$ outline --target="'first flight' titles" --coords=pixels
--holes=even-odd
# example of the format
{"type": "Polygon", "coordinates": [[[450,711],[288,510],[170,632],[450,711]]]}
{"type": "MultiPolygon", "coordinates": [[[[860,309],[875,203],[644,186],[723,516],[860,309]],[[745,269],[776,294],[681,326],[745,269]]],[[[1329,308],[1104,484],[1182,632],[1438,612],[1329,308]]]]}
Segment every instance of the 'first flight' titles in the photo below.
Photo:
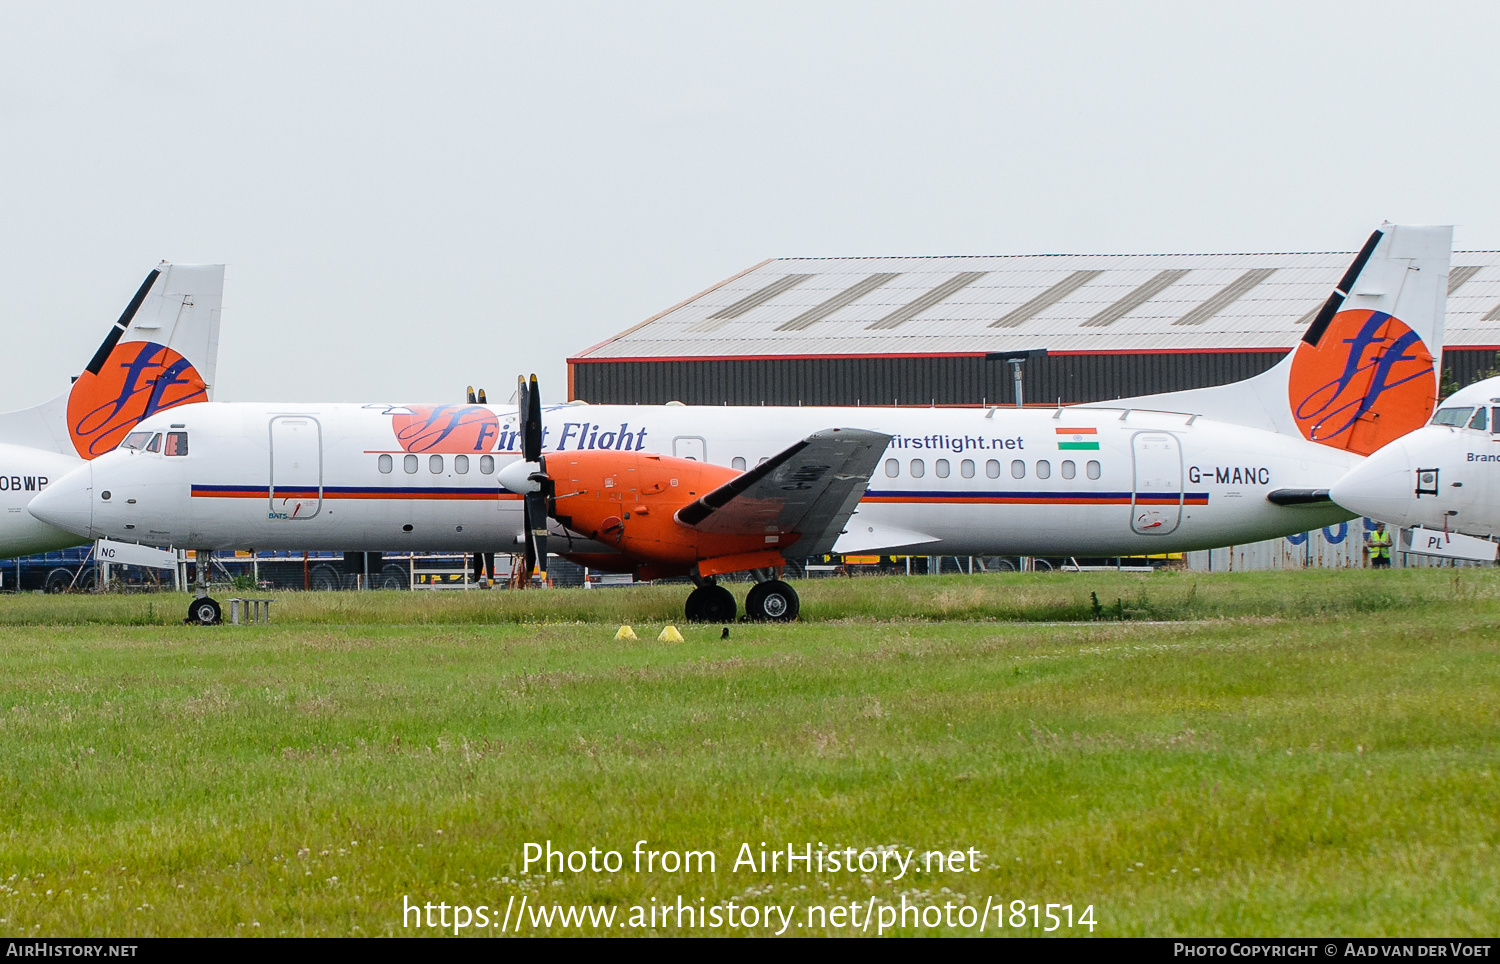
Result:
{"type": "MultiPolygon", "coordinates": [[[[647,428],[632,429],[630,423],[621,423],[617,428],[589,422],[564,422],[555,451],[576,451],[590,449],[628,451],[644,451],[647,428]]],[[[506,427],[501,430],[499,443],[495,450],[500,452],[519,452],[521,447],[519,430],[506,427]]],[[[541,448],[548,451],[551,426],[543,426],[541,448]]]]}

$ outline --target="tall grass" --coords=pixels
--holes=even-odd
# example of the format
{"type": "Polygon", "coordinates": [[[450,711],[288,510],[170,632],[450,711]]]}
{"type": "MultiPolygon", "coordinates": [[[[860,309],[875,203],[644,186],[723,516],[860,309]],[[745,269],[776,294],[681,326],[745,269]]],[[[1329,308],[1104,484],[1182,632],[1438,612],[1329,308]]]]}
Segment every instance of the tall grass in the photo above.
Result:
{"type": "Polygon", "coordinates": [[[805,583],[808,620],[788,626],[683,626],[683,643],[657,642],[655,630],[674,615],[683,589],[517,593],[288,595],[270,627],[182,627],[175,598],[4,598],[0,657],[0,930],[13,935],[402,934],[402,900],[501,905],[510,897],[616,906],[687,900],[796,904],[908,899],[982,905],[986,897],[1094,905],[1099,935],[1489,935],[1500,925],[1500,813],[1493,804],[1500,771],[1500,623],[1492,574],[1427,572],[957,577],[805,583]],[[981,870],[906,878],[730,872],[739,844],[976,848],[981,870]],[[717,850],[718,873],[522,873],[524,842],[628,850],[643,838],[658,848],[717,850]],[[622,617],[641,629],[637,641],[613,640],[622,617]],[[1114,617],[1092,620],[1092,592],[1114,617]]]}
{"type": "MultiPolygon", "coordinates": [[[[803,601],[802,620],[813,622],[844,619],[1063,621],[1123,619],[1172,620],[1261,616],[1292,617],[1394,611],[1430,603],[1490,605],[1500,596],[1500,575],[1493,570],[1410,569],[1384,572],[1320,570],[1279,573],[1100,573],[998,574],[801,580],[795,583],[803,601]]],[[[674,584],[602,589],[335,592],[331,593],[274,592],[273,620],[306,624],[486,625],[503,623],[614,622],[679,622],[690,586],[674,584]]],[[[0,595],[0,625],[169,625],[181,622],[190,598],[187,594],[161,593],[137,595],[0,595]]],[[[214,594],[223,602],[235,592],[225,589],[214,594]]],[[[744,585],[732,587],[742,603],[744,585]]]]}

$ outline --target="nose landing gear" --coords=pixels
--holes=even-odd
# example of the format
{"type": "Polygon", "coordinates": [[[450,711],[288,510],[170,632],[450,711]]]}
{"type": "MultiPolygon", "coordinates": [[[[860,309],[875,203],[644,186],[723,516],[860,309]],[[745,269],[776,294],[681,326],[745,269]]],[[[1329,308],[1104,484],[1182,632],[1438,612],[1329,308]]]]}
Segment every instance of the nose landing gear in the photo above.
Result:
{"type": "Polygon", "coordinates": [[[205,596],[193,600],[189,607],[186,623],[207,626],[220,624],[222,621],[221,606],[211,598],[205,596]]]}
{"type": "Polygon", "coordinates": [[[207,626],[222,624],[222,614],[220,605],[208,595],[209,575],[211,564],[211,550],[200,550],[195,551],[195,597],[190,603],[185,623],[207,626]]]}

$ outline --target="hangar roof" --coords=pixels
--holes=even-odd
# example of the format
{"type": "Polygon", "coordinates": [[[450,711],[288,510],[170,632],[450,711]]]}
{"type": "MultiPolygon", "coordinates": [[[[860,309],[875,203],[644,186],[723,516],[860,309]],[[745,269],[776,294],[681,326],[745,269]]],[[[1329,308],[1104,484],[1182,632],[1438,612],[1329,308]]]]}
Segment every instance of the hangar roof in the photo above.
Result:
{"type": "MultiPolygon", "coordinates": [[[[1303,253],[833,258],[790,258],[765,261],[612,338],[579,353],[572,361],[781,356],[965,354],[1044,348],[1053,352],[1240,351],[1291,349],[1352,260],[1354,252],[1303,253]]],[[[1500,347],[1500,251],[1454,251],[1447,309],[1447,347],[1500,347]]]]}

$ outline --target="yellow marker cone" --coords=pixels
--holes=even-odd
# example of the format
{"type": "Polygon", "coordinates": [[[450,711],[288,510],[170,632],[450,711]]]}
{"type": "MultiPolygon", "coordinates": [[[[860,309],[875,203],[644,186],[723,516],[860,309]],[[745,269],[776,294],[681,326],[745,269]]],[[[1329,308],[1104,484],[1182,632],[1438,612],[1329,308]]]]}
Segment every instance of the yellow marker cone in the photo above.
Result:
{"type": "Polygon", "coordinates": [[[681,634],[674,625],[668,625],[662,631],[658,637],[658,641],[669,642],[683,642],[684,640],[681,634]]]}
{"type": "Polygon", "coordinates": [[[622,625],[614,636],[615,641],[628,640],[634,640],[638,638],[636,634],[629,625],[622,625]]]}

